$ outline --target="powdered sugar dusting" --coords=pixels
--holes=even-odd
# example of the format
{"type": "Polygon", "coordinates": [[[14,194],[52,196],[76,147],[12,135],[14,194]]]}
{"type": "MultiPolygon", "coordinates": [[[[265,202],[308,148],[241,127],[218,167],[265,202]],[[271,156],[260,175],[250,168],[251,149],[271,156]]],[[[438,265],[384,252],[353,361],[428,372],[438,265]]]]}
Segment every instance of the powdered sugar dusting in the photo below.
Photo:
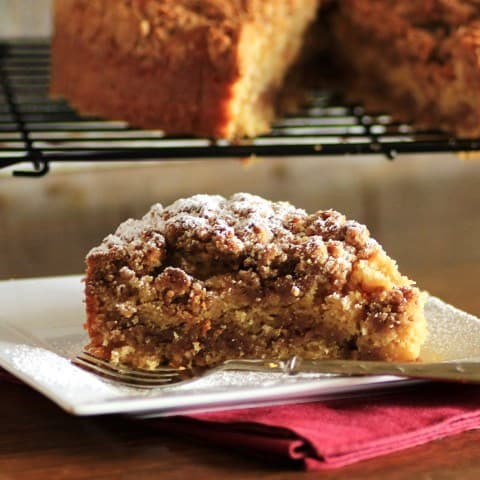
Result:
{"type": "MultiPolygon", "coordinates": [[[[236,193],[228,199],[218,195],[199,194],[188,198],[182,198],[165,208],[160,204],[153,205],[148,213],[140,220],[129,219],[120,225],[115,234],[108,236],[100,246],[93,249],[90,254],[104,254],[114,249],[121,249],[138,240],[142,241],[143,248],[156,247],[160,242],[152,237],[151,232],[155,232],[162,237],[175,237],[180,234],[185,237],[197,238],[201,241],[207,241],[212,238],[235,245],[240,250],[252,248],[258,243],[265,244],[275,240],[279,242],[291,240],[297,232],[299,225],[306,225],[310,216],[302,209],[297,208],[286,202],[272,202],[248,193],[236,193]]],[[[323,212],[328,214],[323,216],[317,212],[311,222],[311,233],[324,235],[326,239],[338,232],[346,224],[351,232],[364,233],[365,228],[356,222],[350,221],[346,223],[345,217],[335,212],[323,212]]]]}

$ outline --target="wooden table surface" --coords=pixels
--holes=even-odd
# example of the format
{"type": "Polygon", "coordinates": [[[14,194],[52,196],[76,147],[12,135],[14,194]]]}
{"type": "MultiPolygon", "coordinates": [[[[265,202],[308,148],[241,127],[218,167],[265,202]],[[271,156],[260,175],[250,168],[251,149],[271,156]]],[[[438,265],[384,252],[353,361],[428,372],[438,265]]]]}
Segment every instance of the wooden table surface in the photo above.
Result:
{"type": "MultiPolygon", "coordinates": [[[[237,452],[208,446],[192,439],[176,437],[166,431],[154,430],[147,425],[116,416],[81,418],[71,416],[31,389],[22,385],[2,383],[0,389],[0,480],[47,479],[179,479],[271,479],[294,480],[308,478],[337,479],[430,479],[480,479],[480,431],[469,432],[332,471],[305,473],[290,465],[283,465],[268,459],[251,458],[237,452]]],[[[448,300],[475,314],[480,314],[480,304],[475,283],[470,281],[479,272],[471,264],[421,273],[422,284],[433,293],[452,295],[448,300]],[[456,287],[449,289],[449,284],[456,287]]]]}

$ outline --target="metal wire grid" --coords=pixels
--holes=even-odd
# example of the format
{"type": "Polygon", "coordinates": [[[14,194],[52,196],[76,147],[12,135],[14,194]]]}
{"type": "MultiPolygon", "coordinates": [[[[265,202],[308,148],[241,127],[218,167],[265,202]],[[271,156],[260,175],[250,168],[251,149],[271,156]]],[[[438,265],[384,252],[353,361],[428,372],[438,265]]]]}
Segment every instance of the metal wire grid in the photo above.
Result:
{"type": "Polygon", "coordinates": [[[65,102],[49,99],[48,94],[49,72],[50,65],[49,44],[45,42],[0,42],[0,168],[30,162],[32,166],[29,170],[14,171],[14,175],[41,176],[48,172],[51,161],[81,161],[166,160],[260,156],[364,154],[381,152],[391,159],[403,152],[417,153],[426,152],[465,151],[480,149],[480,140],[461,140],[453,139],[440,132],[414,130],[410,125],[393,122],[390,115],[367,112],[361,107],[344,104],[328,92],[312,92],[311,100],[296,116],[288,116],[276,122],[270,134],[233,144],[226,141],[200,138],[168,137],[159,131],[134,129],[122,122],[103,121],[93,118],[79,117],[65,102]]]}

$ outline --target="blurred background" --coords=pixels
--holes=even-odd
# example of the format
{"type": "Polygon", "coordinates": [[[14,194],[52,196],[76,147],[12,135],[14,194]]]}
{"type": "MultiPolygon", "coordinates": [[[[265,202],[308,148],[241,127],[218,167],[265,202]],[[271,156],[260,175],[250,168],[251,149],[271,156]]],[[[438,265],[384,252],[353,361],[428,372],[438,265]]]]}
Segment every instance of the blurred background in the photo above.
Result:
{"type": "MultiPolygon", "coordinates": [[[[168,203],[179,197],[200,193],[218,193],[227,195],[237,191],[256,193],[273,200],[287,200],[310,211],[334,208],[366,224],[392,257],[396,258],[402,271],[417,281],[420,287],[465,310],[480,316],[480,300],[478,279],[480,275],[480,155],[433,154],[398,156],[393,162],[380,155],[302,158],[259,158],[247,162],[231,159],[156,162],[152,163],[53,165],[50,173],[42,178],[14,178],[9,171],[0,170],[0,279],[72,274],[83,272],[85,254],[127,217],[141,217],[154,202],[168,203]]],[[[48,37],[51,33],[50,0],[0,0],[0,38],[48,37]]]]}
{"type": "Polygon", "coordinates": [[[29,37],[43,37],[49,34],[51,30],[51,15],[50,15],[52,0],[0,0],[0,38],[29,37]]]}

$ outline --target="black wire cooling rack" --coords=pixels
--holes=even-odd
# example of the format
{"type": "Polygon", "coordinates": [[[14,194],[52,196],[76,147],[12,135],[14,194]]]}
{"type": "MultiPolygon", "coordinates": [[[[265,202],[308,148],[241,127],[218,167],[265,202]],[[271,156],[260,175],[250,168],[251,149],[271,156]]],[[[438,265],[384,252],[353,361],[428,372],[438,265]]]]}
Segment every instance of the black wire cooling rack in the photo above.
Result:
{"type": "Polygon", "coordinates": [[[30,168],[12,171],[15,176],[41,176],[47,173],[51,162],[149,160],[159,161],[187,159],[263,156],[295,156],[382,153],[392,160],[398,153],[413,153],[480,150],[480,140],[455,140],[440,132],[414,130],[409,124],[392,122],[391,115],[365,111],[361,106],[345,105],[328,92],[312,92],[311,101],[297,115],[283,118],[274,124],[271,134],[233,144],[220,140],[165,136],[159,131],[133,129],[122,122],[112,122],[78,116],[65,102],[49,99],[48,94],[50,59],[48,42],[0,42],[0,169],[28,162],[30,168]]]}

